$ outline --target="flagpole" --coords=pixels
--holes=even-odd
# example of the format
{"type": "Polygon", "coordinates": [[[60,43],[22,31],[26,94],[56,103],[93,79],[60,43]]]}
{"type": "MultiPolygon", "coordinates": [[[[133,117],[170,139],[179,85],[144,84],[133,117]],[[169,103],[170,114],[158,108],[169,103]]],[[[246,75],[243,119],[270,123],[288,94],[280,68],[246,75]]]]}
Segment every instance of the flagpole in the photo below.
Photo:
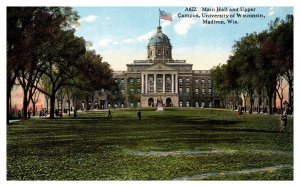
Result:
{"type": "Polygon", "coordinates": [[[159,10],[159,28],[160,26],[160,8],[159,10]]]}

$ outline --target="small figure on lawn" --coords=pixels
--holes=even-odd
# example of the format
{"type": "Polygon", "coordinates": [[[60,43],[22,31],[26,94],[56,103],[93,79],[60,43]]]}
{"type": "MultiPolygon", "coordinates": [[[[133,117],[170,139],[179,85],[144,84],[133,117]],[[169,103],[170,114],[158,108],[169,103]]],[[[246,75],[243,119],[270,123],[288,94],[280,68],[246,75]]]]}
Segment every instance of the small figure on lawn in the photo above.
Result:
{"type": "Polygon", "coordinates": [[[56,118],[60,117],[59,116],[59,110],[57,109],[56,108],[55,113],[56,118]]]}
{"type": "Polygon", "coordinates": [[[243,113],[241,105],[239,105],[238,108],[238,115],[243,115],[243,113]]]}
{"type": "Polygon", "coordinates": [[[137,114],[139,120],[141,120],[141,111],[139,110],[137,114]]]}
{"type": "Polygon", "coordinates": [[[110,109],[108,111],[108,118],[111,119],[112,117],[110,109]]]}
{"type": "Polygon", "coordinates": [[[285,109],[283,113],[281,116],[281,127],[280,132],[287,132],[286,125],[287,127],[287,112],[285,109]]]}
{"type": "Polygon", "coordinates": [[[21,111],[18,111],[18,118],[21,119],[22,118],[21,111]]]}

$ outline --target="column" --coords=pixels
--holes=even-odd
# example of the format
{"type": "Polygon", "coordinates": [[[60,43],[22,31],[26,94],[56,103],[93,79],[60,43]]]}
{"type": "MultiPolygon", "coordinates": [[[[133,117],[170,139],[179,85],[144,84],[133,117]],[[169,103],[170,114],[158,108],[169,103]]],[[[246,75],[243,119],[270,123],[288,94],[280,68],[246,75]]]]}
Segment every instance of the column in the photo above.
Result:
{"type": "Polygon", "coordinates": [[[156,93],[156,78],[157,74],[153,74],[154,76],[154,93],[156,93]]]}
{"type": "Polygon", "coordinates": [[[175,74],[175,93],[178,93],[178,76],[179,75],[175,74]]]}
{"type": "Polygon", "coordinates": [[[141,74],[142,79],[141,82],[142,83],[141,86],[141,92],[143,95],[144,91],[144,74],[141,74]]]}
{"type": "Polygon", "coordinates": [[[147,86],[148,88],[147,84],[148,86],[148,74],[146,74],[145,88],[145,92],[146,94],[148,90],[147,86]]]}
{"type": "Polygon", "coordinates": [[[172,91],[170,92],[174,93],[174,74],[171,74],[171,86],[172,84],[171,89],[172,91]]]}
{"type": "Polygon", "coordinates": [[[165,74],[163,74],[163,93],[165,93],[165,74]]]}

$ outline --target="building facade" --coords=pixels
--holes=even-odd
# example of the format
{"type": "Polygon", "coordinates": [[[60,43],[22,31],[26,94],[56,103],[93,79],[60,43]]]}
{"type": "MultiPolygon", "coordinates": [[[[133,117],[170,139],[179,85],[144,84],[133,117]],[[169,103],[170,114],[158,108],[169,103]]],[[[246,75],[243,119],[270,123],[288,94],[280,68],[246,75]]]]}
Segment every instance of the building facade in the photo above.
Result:
{"type": "Polygon", "coordinates": [[[172,47],[169,37],[162,32],[162,28],[159,26],[156,33],[151,37],[147,46],[147,58],[144,60],[136,60],[132,63],[127,65],[127,71],[118,71],[113,73],[113,77],[119,88],[111,94],[115,97],[123,98],[121,102],[116,99],[112,99],[112,105],[116,106],[135,107],[156,107],[158,102],[161,101],[164,107],[217,107],[221,105],[220,98],[215,98],[215,92],[212,88],[211,79],[211,75],[209,70],[193,70],[193,64],[186,63],[186,60],[174,60],[172,57],[172,47]]]}

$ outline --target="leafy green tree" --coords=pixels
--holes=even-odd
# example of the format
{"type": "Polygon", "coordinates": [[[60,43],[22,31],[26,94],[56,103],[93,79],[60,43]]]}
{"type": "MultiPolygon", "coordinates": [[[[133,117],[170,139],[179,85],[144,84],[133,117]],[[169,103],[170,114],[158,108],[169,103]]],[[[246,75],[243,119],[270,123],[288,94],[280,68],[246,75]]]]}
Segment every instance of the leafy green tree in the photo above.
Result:
{"type": "Polygon", "coordinates": [[[51,43],[51,49],[50,46],[47,53],[45,56],[45,61],[47,61],[47,68],[43,72],[44,79],[46,79],[49,84],[50,88],[40,88],[40,91],[49,96],[50,100],[50,118],[54,118],[55,102],[56,94],[58,90],[65,86],[74,84],[74,78],[80,75],[81,70],[80,63],[81,58],[84,54],[86,50],[85,47],[85,40],[82,38],[76,37],[73,30],[67,30],[65,31],[60,31],[60,32],[51,43]]]}
{"type": "Polygon", "coordinates": [[[289,85],[289,102],[292,106],[293,102],[293,84],[294,80],[293,75],[294,75],[293,70],[293,64],[294,58],[293,60],[294,52],[293,54],[294,48],[293,49],[294,41],[294,35],[293,30],[294,20],[293,15],[287,15],[285,20],[281,20],[278,18],[273,22],[271,22],[270,27],[270,41],[272,44],[274,48],[274,62],[280,67],[279,71],[280,75],[284,77],[287,81],[289,85]]]}
{"type": "Polygon", "coordinates": [[[246,107],[247,97],[251,98],[250,99],[250,108],[249,112],[252,113],[252,110],[254,102],[254,94],[256,87],[259,83],[259,78],[257,75],[258,69],[257,64],[261,63],[260,62],[259,49],[259,41],[258,37],[256,33],[252,33],[250,34],[246,34],[246,36],[242,37],[234,46],[234,52],[235,60],[234,62],[236,67],[240,73],[238,74],[240,75],[237,80],[239,86],[243,94],[244,98],[244,107],[246,111],[246,107]]]}
{"type": "Polygon", "coordinates": [[[86,103],[88,104],[89,97],[90,98],[91,98],[93,104],[94,94],[95,92],[100,90],[103,89],[107,90],[110,89],[112,84],[113,84],[112,79],[112,70],[107,62],[103,62],[101,56],[97,54],[94,50],[90,51],[86,51],[80,63],[81,70],[80,77],[77,82],[77,85],[85,94],[86,103]]]}
{"type": "Polygon", "coordinates": [[[73,12],[71,8],[61,7],[7,7],[7,26],[8,30],[7,41],[7,82],[8,86],[7,90],[8,96],[8,106],[9,108],[10,91],[17,78],[23,89],[24,96],[23,101],[23,116],[27,117],[27,107],[34,92],[33,91],[40,79],[45,68],[47,68],[47,62],[43,60],[45,53],[48,49],[50,43],[60,30],[70,28],[71,26],[71,22],[75,21],[78,17],[75,12],[73,12]]]}

